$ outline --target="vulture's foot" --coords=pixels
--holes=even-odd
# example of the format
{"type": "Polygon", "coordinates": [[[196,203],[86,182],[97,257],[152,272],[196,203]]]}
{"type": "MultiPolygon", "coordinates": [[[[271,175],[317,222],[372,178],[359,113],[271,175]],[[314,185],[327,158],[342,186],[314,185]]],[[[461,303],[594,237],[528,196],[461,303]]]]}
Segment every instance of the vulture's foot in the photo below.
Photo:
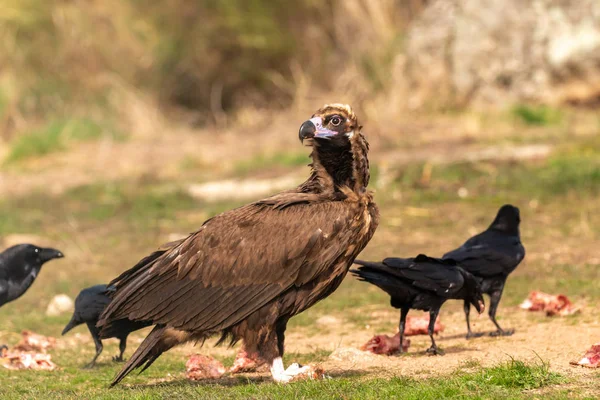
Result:
{"type": "Polygon", "coordinates": [[[123,362],[125,361],[123,357],[121,356],[113,356],[112,358],[113,362],[123,362]]]}
{"type": "Polygon", "coordinates": [[[515,329],[511,329],[505,330],[500,329],[498,330],[489,334],[489,335],[493,337],[502,336],[510,336],[514,334],[515,333],[515,329]]]}
{"type": "Polygon", "coordinates": [[[94,361],[82,367],[82,369],[91,369],[95,367],[95,363],[94,361]]]}
{"type": "Polygon", "coordinates": [[[313,379],[322,378],[323,374],[321,368],[315,368],[309,365],[305,366],[301,366],[300,364],[296,363],[291,364],[288,368],[284,370],[281,358],[276,358],[273,362],[271,369],[272,376],[275,381],[281,383],[285,383],[296,380],[307,378],[313,379]]]}
{"type": "Polygon", "coordinates": [[[445,354],[444,351],[440,349],[436,346],[432,346],[426,350],[426,353],[429,355],[443,355],[445,354]]]}

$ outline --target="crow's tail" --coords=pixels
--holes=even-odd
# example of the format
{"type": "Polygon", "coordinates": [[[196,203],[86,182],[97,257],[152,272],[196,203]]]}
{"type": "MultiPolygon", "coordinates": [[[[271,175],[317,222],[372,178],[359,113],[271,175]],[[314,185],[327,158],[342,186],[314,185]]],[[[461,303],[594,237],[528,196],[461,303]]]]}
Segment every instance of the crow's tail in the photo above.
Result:
{"type": "Polygon", "coordinates": [[[75,315],[73,315],[73,316],[69,322],[65,327],[63,330],[61,335],[64,335],[70,331],[70,330],[79,325],[83,323],[82,322],[76,319],[75,315]]]}
{"type": "Polygon", "coordinates": [[[385,266],[380,262],[375,262],[365,261],[357,259],[354,260],[354,264],[355,264],[376,269],[378,269],[385,266]]]}

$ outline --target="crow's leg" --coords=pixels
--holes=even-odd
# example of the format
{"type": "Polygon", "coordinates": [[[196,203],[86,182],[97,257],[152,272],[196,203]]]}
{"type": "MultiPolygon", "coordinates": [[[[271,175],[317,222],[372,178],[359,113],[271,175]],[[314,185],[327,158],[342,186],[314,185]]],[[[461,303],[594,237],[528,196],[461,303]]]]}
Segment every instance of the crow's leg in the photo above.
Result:
{"type": "Polygon", "coordinates": [[[502,290],[497,290],[492,292],[490,296],[490,301],[489,316],[491,320],[495,325],[497,327],[497,331],[490,333],[490,336],[510,336],[515,332],[514,329],[507,330],[503,330],[500,326],[496,320],[496,314],[497,310],[502,294],[502,290]]]}
{"type": "Polygon", "coordinates": [[[113,356],[113,361],[118,362],[123,362],[124,360],[123,356],[126,349],[127,340],[128,334],[124,336],[119,338],[120,339],[119,348],[120,352],[118,356],[113,356]]]}
{"type": "Polygon", "coordinates": [[[428,329],[428,333],[431,339],[431,344],[432,342],[431,348],[427,349],[427,353],[431,355],[443,355],[444,353],[443,351],[438,348],[433,337],[435,323],[439,312],[439,308],[435,310],[431,310],[430,313],[430,319],[428,329]]]}
{"type": "Polygon", "coordinates": [[[85,368],[91,368],[95,366],[95,363],[97,359],[101,353],[103,349],[103,345],[99,337],[99,331],[97,327],[95,326],[95,322],[86,322],[87,325],[95,344],[96,349],[96,353],[94,357],[91,362],[84,367],[85,368]]]}
{"type": "Polygon", "coordinates": [[[470,325],[470,304],[469,302],[465,300],[464,303],[464,312],[465,314],[468,331],[466,337],[466,339],[470,339],[473,336],[470,325]]]}
{"type": "Polygon", "coordinates": [[[465,314],[468,331],[466,337],[466,339],[477,338],[475,337],[480,337],[484,334],[480,333],[473,333],[470,326],[470,309],[471,305],[468,301],[464,301],[464,312],[465,314]]]}
{"type": "Polygon", "coordinates": [[[403,343],[405,330],[405,326],[407,315],[409,311],[409,308],[402,308],[401,311],[399,326],[400,344],[398,352],[403,354],[403,343]]]}

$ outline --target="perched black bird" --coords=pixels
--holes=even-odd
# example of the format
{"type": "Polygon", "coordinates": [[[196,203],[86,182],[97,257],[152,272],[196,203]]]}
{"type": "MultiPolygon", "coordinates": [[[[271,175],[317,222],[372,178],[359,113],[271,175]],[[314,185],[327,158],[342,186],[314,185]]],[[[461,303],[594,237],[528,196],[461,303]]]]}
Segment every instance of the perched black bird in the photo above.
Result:
{"type": "Polygon", "coordinates": [[[400,343],[403,343],[406,316],[411,308],[430,312],[428,331],[432,344],[426,353],[435,354],[443,354],[437,347],[433,337],[434,327],[439,311],[444,302],[449,299],[464,299],[466,303],[472,303],[480,314],[485,309],[481,288],[476,279],[452,260],[444,260],[430,257],[421,254],[414,258],[387,258],[380,262],[370,262],[355,260],[355,264],[361,265],[358,270],[350,270],[361,280],[374,284],[386,292],[391,296],[391,305],[401,310],[399,329],[400,333],[400,343]]]}
{"type": "MultiPolygon", "coordinates": [[[[508,330],[503,330],[496,320],[496,314],[507,277],[519,264],[525,258],[525,250],[521,242],[519,230],[520,218],[519,208],[509,205],[504,205],[499,210],[493,222],[487,230],[467,240],[460,248],[444,254],[443,258],[456,260],[465,269],[471,273],[479,280],[483,293],[490,295],[489,317],[498,329],[490,334],[493,336],[501,335],[505,336],[514,334],[514,329],[508,330]]],[[[471,330],[469,321],[470,305],[466,300],[464,306],[468,330],[467,338],[481,335],[474,335],[471,330]]]]}
{"type": "MultiPolygon", "coordinates": [[[[96,353],[92,361],[84,368],[90,368],[94,366],[96,361],[104,348],[99,336],[99,330],[96,326],[97,321],[107,305],[111,302],[111,298],[106,294],[114,289],[106,285],[100,284],[82,290],[77,297],[75,301],[75,308],[74,313],[70,321],[65,327],[61,334],[64,335],[72,329],[77,326],[84,323],[86,324],[94,341],[96,349],[96,353]]],[[[123,357],[126,347],[127,338],[130,333],[149,325],[124,319],[117,322],[113,325],[108,337],[117,337],[120,341],[119,347],[120,351],[119,356],[113,357],[113,361],[123,361],[123,357]]]]}
{"type": "Polygon", "coordinates": [[[5,304],[18,298],[26,292],[38,275],[43,264],[52,259],[64,257],[63,253],[53,248],[42,248],[29,244],[20,244],[9,248],[0,254],[0,307],[5,304]]]}

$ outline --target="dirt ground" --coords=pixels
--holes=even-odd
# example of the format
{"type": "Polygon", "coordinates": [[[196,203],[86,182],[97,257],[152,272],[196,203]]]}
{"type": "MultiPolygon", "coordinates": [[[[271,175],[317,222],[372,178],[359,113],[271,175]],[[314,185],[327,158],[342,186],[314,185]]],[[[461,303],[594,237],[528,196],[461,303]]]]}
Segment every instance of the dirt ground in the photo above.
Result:
{"type": "MultiPolygon", "coordinates": [[[[517,329],[513,336],[491,337],[487,335],[469,340],[465,339],[466,328],[462,311],[442,311],[439,318],[446,328],[434,338],[445,354],[431,357],[424,352],[430,345],[430,337],[422,335],[409,337],[411,344],[407,353],[394,356],[377,355],[357,350],[375,334],[395,335],[396,331],[377,331],[368,326],[359,329],[354,324],[341,323],[340,319],[332,315],[319,317],[319,334],[311,333],[304,328],[288,328],[286,335],[286,352],[299,354],[322,353],[327,354],[325,361],[315,363],[323,368],[328,376],[355,374],[367,377],[382,377],[399,376],[419,378],[437,377],[450,374],[458,370],[473,371],[480,367],[491,367],[513,359],[532,363],[549,362],[551,370],[575,379],[582,384],[591,383],[600,370],[573,366],[569,362],[579,360],[595,339],[600,340],[600,316],[593,308],[585,307],[578,315],[567,317],[546,317],[541,313],[524,311],[516,307],[501,307],[499,321],[503,327],[517,329]]],[[[209,340],[203,347],[187,344],[170,351],[185,357],[190,354],[199,353],[220,357],[234,357],[239,348],[213,347],[215,340],[209,340]]],[[[94,348],[87,331],[59,340],[58,348],[70,347],[74,344],[94,348]]],[[[486,314],[479,316],[471,313],[473,331],[489,333],[493,327],[486,314]]],[[[371,313],[374,318],[396,321],[400,314],[391,309],[384,311],[379,310],[371,313]]],[[[128,341],[131,350],[140,343],[144,336],[137,334],[128,341]]],[[[268,372],[253,374],[244,374],[250,377],[269,376],[268,372]]],[[[184,371],[171,371],[175,377],[184,371]]],[[[410,314],[419,315],[414,311],[410,314]]]]}

